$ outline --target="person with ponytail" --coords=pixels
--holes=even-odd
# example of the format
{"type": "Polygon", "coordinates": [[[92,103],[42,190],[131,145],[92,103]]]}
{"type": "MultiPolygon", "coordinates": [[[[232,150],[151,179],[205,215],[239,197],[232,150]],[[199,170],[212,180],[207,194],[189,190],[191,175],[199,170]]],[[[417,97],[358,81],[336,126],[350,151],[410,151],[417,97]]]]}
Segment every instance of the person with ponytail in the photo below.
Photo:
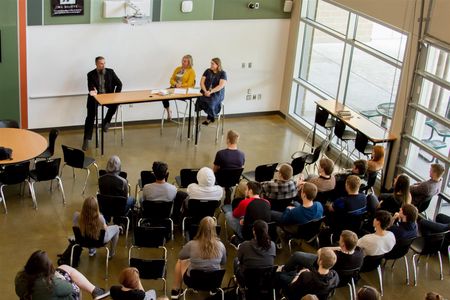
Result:
{"type": "Polygon", "coordinates": [[[274,242],[270,238],[268,231],[268,224],[262,220],[258,220],[254,222],[253,229],[253,240],[245,241],[239,245],[238,251],[234,263],[234,274],[236,275],[238,282],[243,283],[243,276],[245,269],[253,269],[270,267],[274,265],[274,259],[276,255],[276,250],[274,242]]]}

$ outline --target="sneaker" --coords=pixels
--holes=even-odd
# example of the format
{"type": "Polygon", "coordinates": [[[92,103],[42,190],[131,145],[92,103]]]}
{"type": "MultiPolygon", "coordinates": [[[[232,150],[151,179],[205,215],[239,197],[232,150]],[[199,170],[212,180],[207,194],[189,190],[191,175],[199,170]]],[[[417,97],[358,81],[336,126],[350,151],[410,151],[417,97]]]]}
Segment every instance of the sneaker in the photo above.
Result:
{"type": "Polygon", "coordinates": [[[89,256],[91,257],[96,255],[96,249],[95,248],[91,248],[90,250],[89,248],[89,256]]]}
{"type": "Polygon", "coordinates": [[[98,287],[95,287],[91,294],[94,300],[104,299],[110,295],[110,292],[98,287]]]}
{"type": "Polygon", "coordinates": [[[84,139],[83,141],[82,148],[83,151],[87,151],[89,147],[89,141],[88,139],[84,139]]]}
{"type": "Polygon", "coordinates": [[[181,295],[181,290],[172,289],[171,294],[171,299],[179,299],[181,295]]]}

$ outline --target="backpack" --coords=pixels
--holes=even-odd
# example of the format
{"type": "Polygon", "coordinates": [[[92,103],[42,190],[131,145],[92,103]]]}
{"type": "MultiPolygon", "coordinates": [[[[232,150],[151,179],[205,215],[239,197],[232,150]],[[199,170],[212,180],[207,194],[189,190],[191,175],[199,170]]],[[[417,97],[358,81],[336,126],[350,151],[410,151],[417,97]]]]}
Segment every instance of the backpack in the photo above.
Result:
{"type": "MultiPolygon", "coordinates": [[[[72,247],[76,244],[74,240],[68,238],[69,244],[62,254],[57,254],[58,258],[57,262],[58,266],[61,265],[65,264],[66,265],[70,265],[70,259],[71,255],[72,247]]],[[[78,246],[74,248],[73,256],[73,260],[72,267],[77,268],[79,264],[80,257],[82,252],[82,247],[78,246]]]]}

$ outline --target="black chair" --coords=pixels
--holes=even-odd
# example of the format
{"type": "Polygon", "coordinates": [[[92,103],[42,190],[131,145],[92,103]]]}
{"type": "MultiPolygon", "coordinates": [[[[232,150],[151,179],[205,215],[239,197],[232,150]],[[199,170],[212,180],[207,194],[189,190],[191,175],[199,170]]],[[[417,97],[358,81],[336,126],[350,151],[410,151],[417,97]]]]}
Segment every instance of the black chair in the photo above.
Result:
{"type": "Polygon", "coordinates": [[[6,119],[4,120],[0,120],[0,128],[20,128],[18,122],[14,120],[6,119]]]}
{"type": "Polygon", "coordinates": [[[429,256],[437,253],[439,261],[440,269],[440,280],[443,280],[443,274],[442,259],[440,251],[444,242],[446,234],[450,232],[450,231],[445,231],[447,232],[435,233],[424,236],[419,237],[415,239],[411,245],[410,249],[414,252],[412,259],[413,263],[414,281],[414,286],[418,285],[417,284],[417,265],[419,262],[421,256],[425,255],[429,256]]]}
{"type": "Polygon", "coordinates": [[[364,273],[374,271],[372,270],[377,270],[378,277],[380,286],[380,292],[382,297],[384,292],[383,288],[383,284],[382,273],[381,264],[382,260],[384,257],[384,255],[378,255],[376,256],[365,256],[364,259],[363,264],[360,270],[360,273],[364,273]]]}
{"type": "Polygon", "coordinates": [[[5,214],[7,214],[6,200],[3,189],[9,185],[22,184],[20,183],[27,182],[32,198],[34,208],[37,209],[37,205],[36,201],[31,184],[29,180],[29,170],[30,162],[26,161],[18,164],[6,165],[3,170],[0,174],[0,191],[1,197],[0,201],[2,201],[4,206],[5,214]]]}
{"type": "MultiPolygon", "coordinates": [[[[295,240],[303,240],[309,243],[315,242],[318,247],[319,243],[318,237],[321,229],[322,224],[325,218],[323,217],[318,219],[312,220],[304,224],[298,225],[295,226],[295,230],[291,232],[291,231],[285,232],[288,234],[289,238],[288,242],[289,248],[290,253],[292,253],[292,242],[295,240]]],[[[282,227],[283,231],[285,229],[282,227]]]]}
{"type": "Polygon", "coordinates": [[[173,231],[174,223],[171,217],[173,208],[173,201],[167,201],[155,200],[149,201],[145,200],[141,202],[142,208],[142,214],[141,218],[138,222],[138,225],[145,224],[150,224],[150,226],[161,226],[166,228],[166,239],[173,239],[173,231]]]}
{"type": "MultiPolygon", "coordinates": [[[[336,120],[335,122],[334,118],[329,118],[329,114],[328,111],[321,107],[317,105],[316,104],[315,123],[315,124],[320,126],[324,128],[326,131],[327,143],[328,145],[331,140],[332,131],[331,129],[335,126],[336,120]]],[[[305,139],[305,141],[302,147],[302,151],[303,151],[305,146],[307,143],[309,137],[313,134],[314,134],[314,126],[308,133],[305,139]]],[[[314,145],[310,146],[314,148],[314,145]]]]}
{"type": "MultiPolygon", "coordinates": [[[[63,204],[65,204],[65,195],[61,178],[59,176],[59,170],[61,158],[54,159],[49,159],[36,162],[35,169],[31,170],[29,174],[31,180],[32,178],[31,185],[31,190],[36,200],[35,190],[34,189],[34,184],[37,182],[52,180],[57,180],[59,187],[61,191],[63,200],[63,204]]],[[[50,184],[50,191],[52,187],[50,184]]]]}
{"type": "MultiPolygon", "coordinates": [[[[300,151],[294,152],[291,156],[292,160],[298,157],[302,157],[304,161],[305,167],[308,165],[313,165],[317,168],[318,167],[314,164],[318,161],[321,151],[325,146],[327,142],[326,140],[323,140],[321,144],[317,147],[314,149],[313,153],[308,153],[300,151]]],[[[306,171],[308,173],[307,168],[306,171]]]]}
{"type": "Polygon", "coordinates": [[[144,170],[140,172],[140,179],[139,177],[138,182],[136,185],[135,194],[135,198],[137,202],[138,199],[137,194],[138,196],[138,191],[142,191],[143,187],[147,184],[154,183],[156,180],[156,178],[153,172],[152,171],[148,171],[144,170]]]}
{"type": "MultiPolygon", "coordinates": [[[[210,200],[192,199],[188,200],[187,216],[183,218],[182,223],[182,232],[184,236],[186,232],[192,233],[191,227],[194,225],[198,225],[203,218],[207,216],[213,217],[215,220],[215,215],[216,209],[220,206],[221,202],[220,199],[210,200]]],[[[192,237],[191,233],[189,236],[192,237]]],[[[195,228],[195,232],[197,231],[195,228]]],[[[220,234],[220,228],[219,231],[220,234]]]]}
{"type": "Polygon", "coordinates": [[[244,299],[249,300],[261,300],[276,299],[274,284],[274,279],[277,266],[270,266],[272,267],[260,268],[246,268],[243,273],[243,282],[238,282],[241,280],[237,279],[236,281],[238,285],[238,289],[245,295],[244,299]]]}
{"type": "Polygon", "coordinates": [[[422,214],[427,218],[426,210],[427,210],[431,202],[433,196],[429,197],[428,196],[425,200],[418,204],[417,208],[419,213],[422,214]]]}
{"type": "Polygon", "coordinates": [[[210,293],[215,295],[216,293],[220,292],[223,300],[224,300],[224,292],[221,287],[221,284],[225,273],[225,269],[210,271],[196,270],[192,269],[194,270],[190,270],[190,280],[189,284],[185,282],[186,286],[182,294],[184,300],[188,291],[188,290],[203,291],[209,291],[210,293]]]}
{"type": "Polygon", "coordinates": [[[243,170],[243,168],[238,168],[236,169],[220,169],[215,173],[216,179],[217,184],[225,189],[225,202],[230,201],[231,199],[232,189],[239,183],[243,170]]]}
{"type": "Polygon", "coordinates": [[[344,270],[334,270],[338,273],[339,277],[339,283],[338,288],[348,286],[350,295],[349,300],[353,300],[357,298],[356,291],[355,281],[357,281],[359,276],[360,267],[357,268],[344,270]]]}
{"type": "Polygon", "coordinates": [[[97,248],[105,248],[106,252],[105,267],[105,279],[109,278],[108,277],[108,273],[109,265],[108,267],[109,255],[109,248],[105,245],[108,243],[104,243],[105,231],[103,228],[100,232],[99,239],[94,239],[83,236],[79,227],[72,227],[74,233],[75,239],[75,244],[73,245],[71,250],[70,265],[73,266],[73,256],[75,247],[88,248],[88,249],[97,248]]]}
{"type": "Polygon", "coordinates": [[[97,194],[97,198],[99,206],[100,211],[103,215],[111,217],[114,219],[118,218],[121,219],[126,219],[126,226],[125,230],[126,238],[125,236],[126,242],[126,247],[128,242],[128,233],[130,224],[130,220],[128,216],[127,217],[128,212],[126,208],[127,204],[127,197],[121,196],[111,196],[107,195],[97,194]]]}
{"type": "Polygon", "coordinates": [[[186,168],[180,170],[180,175],[175,177],[175,179],[176,183],[179,188],[187,188],[188,185],[192,183],[197,183],[197,174],[199,170],[200,169],[192,169],[186,168]]]}
{"type": "Polygon", "coordinates": [[[266,199],[270,202],[271,206],[271,210],[282,212],[289,206],[293,204],[294,201],[298,201],[299,199],[298,195],[296,196],[291,198],[281,199],[266,199]]]}
{"type": "Polygon", "coordinates": [[[74,168],[82,169],[86,170],[87,173],[83,189],[82,194],[84,194],[86,187],[88,178],[90,174],[89,168],[93,165],[96,169],[97,179],[98,177],[98,166],[94,158],[86,157],[84,152],[82,150],[66,146],[67,145],[62,145],[64,160],[64,164],[62,168],[60,177],[62,178],[62,173],[65,166],[67,165],[73,168],[73,176],[75,179],[75,175],[74,168]]]}
{"type": "Polygon", "coordinates": [[[166,276],[167,254],[167,250],[165,246],[166,238],[165,240],[166,232],[166,227],[155,227],[137,226],[134,230],[134,240],[128,252],[128,260],[129,266],[137,268],[141,279],[158,280],[162,280],[164,285],[163,287],[165,295],[167,294],[166,289],[166,276]],[[139,249],[141,248],[157,248],[163,250],[163,255],[158,257],[149,258],[133,257],[132,254],[133,249],[139,249]]]}
{"type": "Polygon", "coordinates": [[[320,202],[323,206],[328,202],[332,202],[337,198],[334,190],[329,190],[331,191],[317,192],[316,198],[313,200],[320,202]]]}
{"type": "Polygon", "coordinates": [[[305,157],[297,157],[293,159],[290,164],[293,170],[293,176],[300,174],[304,169],[305,167],[305,157]]]}
{"type": "Polygon", "coordinates": [[[254,171],[243,172],[242,176],[243,178],[249,181],[255,181],[260,182],[269,181],[273,179],[278,163],[270,163],[272,164],[258,165],[254,171]]]}
{"type": "Polygon", "coordinates": [[[407,254],[409,250],[411,245],[416,238],[411,238],[409,239],[405,239],[397,240],[395,245],[393,249],[389,252],[384,255],[384,257],[385,261],[383,266],[385,266],[388,260],[393,260],[393,262],[391,266],[392,269],[397,259],[404,258],[406,273],[406,284],[409,285],[409,268],[407,254]]]}
{"type": "Polygon", "coordinates": [[[339,150],[339,154],[335,162],[337,166],[338,162],[343,154],[344,150],[344,142],[346,146],[346,148],[345,146],[347,153],[347,158],[348,160],[350,154],[348,141],[354,141],[356,138],[356,133],[352,130],[346,130],[346,125],[343,121],[338,118],[336,121],[335,128],[334,132],[337,139],[341,141],[341,146],[339,150]]]}
{"type": "Polygon", "coordinates": [[[59,130],[55,129],[52,129],[49,133],[49,145],[46,150],[35,159],[47,159],[51,158],[54,154],[55,143],[56,139],[59,134],[59,130]]]}
{"type": "Polygon", "coordinates": [[[360,192],[363,192],[367,194],[368,194],[369,189],[373,194],[373,188],[376,182],[377,176],[378,176],[378,172],[376,171],[374,172],[367,172],[366,177],[367,175],[367,181],[366,185],[362,185],[360,189],[360,192]]]}
{"type": "Polygon", "coordinates": [[[370,144],[370,142],[367,136],[363,133],[359,131],[357,131],[355,141],[355,147],[353,151],[351,152],[350,156],[352,155],[355,150],[356,150],[366,156],[367,156],[371,155],[373,148],[374,144],[370,144]]]}
{"type": "MultiPolygon", "coordinates": [[[[119,176],[125,179],[127,179],[127,172],[121,171],[119,172],[119,176]]],[[[107,174],[107,171],[103,169],[100,169],[99,172],[99,177],[100,177],[107,174]]]]}

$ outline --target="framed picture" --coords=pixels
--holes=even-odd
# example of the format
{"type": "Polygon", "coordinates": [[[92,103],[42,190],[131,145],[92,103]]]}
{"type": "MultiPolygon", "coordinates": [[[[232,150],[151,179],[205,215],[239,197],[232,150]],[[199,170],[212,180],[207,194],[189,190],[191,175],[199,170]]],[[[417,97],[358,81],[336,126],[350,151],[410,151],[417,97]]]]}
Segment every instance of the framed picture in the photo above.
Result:
{"type": "Polygon", "coordinates": [[[58,16],[79,15],[83,15],[84,13],[84,0],[51,0],[51,15],[54,16],[58,16]]]}

